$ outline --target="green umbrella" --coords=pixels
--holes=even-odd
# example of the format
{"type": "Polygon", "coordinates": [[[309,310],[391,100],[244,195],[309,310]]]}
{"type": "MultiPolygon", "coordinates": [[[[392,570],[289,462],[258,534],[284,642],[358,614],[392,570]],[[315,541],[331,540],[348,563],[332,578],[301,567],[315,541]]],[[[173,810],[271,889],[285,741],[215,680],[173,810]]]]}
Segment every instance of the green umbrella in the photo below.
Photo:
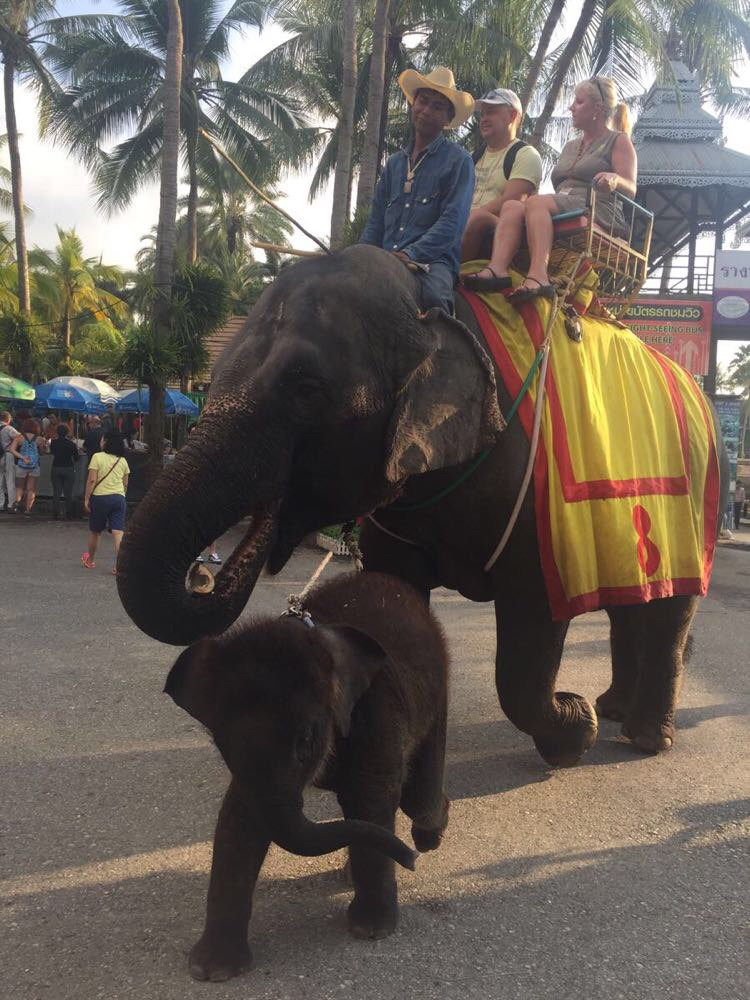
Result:
{"type": "Polygon", "coordinates": [[[32,386],[7,374],[0,372],[0,399],[18,400],[32,402],[35,398],[35,391],[32,386]]]}

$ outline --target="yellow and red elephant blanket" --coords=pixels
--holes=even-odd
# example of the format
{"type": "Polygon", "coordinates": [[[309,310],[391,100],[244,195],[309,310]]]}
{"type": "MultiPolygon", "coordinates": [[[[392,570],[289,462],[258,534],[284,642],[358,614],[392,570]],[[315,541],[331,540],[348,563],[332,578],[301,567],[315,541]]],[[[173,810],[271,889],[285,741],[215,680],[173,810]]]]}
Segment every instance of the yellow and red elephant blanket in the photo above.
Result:
{"type": "MultiPolygon", "coordinates": [[[[534,466],[535,507],[542,564],[553,618],[563,620],[610,605],[640,603],[675,595],[705,595],[712,568],[719,497],[719,468],[714,426],[704,396],[689,373],[613,321],[582,316],[583,338],[579,344],[568,337],[560,315],[552,334],[540,442],[534,466]]],[[[463,290],[511,397],[515,399],[542,343],[551,304],[540,299],[514,308],[501,294],[477,295],[463,290]]],[[[520,404],[518,414],[527,435],[531,436],[538,378],[520,404]]]]}

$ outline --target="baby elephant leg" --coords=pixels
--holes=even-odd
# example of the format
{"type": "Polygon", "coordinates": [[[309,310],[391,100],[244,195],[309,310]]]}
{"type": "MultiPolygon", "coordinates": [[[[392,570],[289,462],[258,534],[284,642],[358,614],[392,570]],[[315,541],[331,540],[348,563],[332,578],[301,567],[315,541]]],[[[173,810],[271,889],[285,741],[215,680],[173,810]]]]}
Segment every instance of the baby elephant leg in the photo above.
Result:
{"type": "MultiPolygon", "coordinates": [[[[349,848],[349,869],[354,887],[354,897],[348,908],[348,928],[353,937],[366,939],[377,939],[387,937],[395,931],[398,923],[398,903],[394,860],[371,848],[353,844],[349,848]]],[[[360,775],[351,791],[338,796],[345,818],[370,821],[394,833],[395,815],[398,803],[398,793],[394,788],[389,795],[381,784],[377,783],[378,795],[368,795],[374,784],[372,775],[360,775]]]]}
{"type": "Polygon", "coordinates": [[[412,820],[412,836],[416,849],[422,853],[438,848],[448,823],[449,801],[443,792],[446,736],[446,706],[443,702],[434,726],[412,759],[409,775],[402,792],[401,808],[412,820]]]}
{"type": "Polygon", "coordinates": [[[203,935],[190,951],[189,970],[194,979],[216,982],[227,980],[247,970],[252,961],[247,935],[252,906],[252,894],[270,842],[254,830],[255,825],[242,796],[233,781],[225,796],[220,812],[214,839],[212,865],[208,895],[206,919],[203,935]]]}

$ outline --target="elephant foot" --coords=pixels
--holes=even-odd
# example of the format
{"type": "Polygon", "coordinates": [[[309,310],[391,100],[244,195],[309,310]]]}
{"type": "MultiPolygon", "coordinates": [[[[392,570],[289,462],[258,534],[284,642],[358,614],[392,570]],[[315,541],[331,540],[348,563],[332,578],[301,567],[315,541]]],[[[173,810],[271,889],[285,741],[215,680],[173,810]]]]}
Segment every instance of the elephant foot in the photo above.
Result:
{"type": "Polygon", "coordinates": [[[662,723],[646,720],[635,720],[631,718],[624,722],[622,728],[622,735],[631,740],[634,746],[646,753],[654,754],[671,749],[674,743],[675,734],[674,725],[669,722],[662,723]]]}
{"type": "Polygon", "coordinates": [[[370,940],[385,938],[393,933],[397,927],[399,914],[397,901],[386,902],[371,900],[363,900],[356,896],[349,906],[347,915],[349,932],[354,938],[370,940]]]}
{"type": "Polygon", "coordinates": [[[627,715],[629,708],[629,699],[615,691],[611,686],[607,691],[600,695],[596,700],[595,705],[595,709],[598,716],[619,722],[623,722],[627,715]]]}
{"type": "Polygon", "coordinates": [[[558,767],[574,767],[586,751],[596,742],[598,731],[598,722],[596,713],[592,705],[584,697],[568,692],[556,692],[555,703],[560,712],[554,731],[533,736],[538,751],[547,764],[558,767]]]}
{"type": "Polygon", "coordinates": [[[188,961],[190,975],[195,979],[200,981],[221,982],[226,981],[248,971],[252,964],[252,953],[246,941],[230,943],[225,940],[213,940],[204,935],[191,949],[188,961]]]}
{"type": "Polygon", "coordinates": [[[448,824],[448,818],[450,806],[450,802],[447,797],[443,797],[442,810],[442,816],[436,825],[430,826],[422,825],[414,821],[411,828],[413,842],[417,850],[422,853],[437,849],[441,844],[444,832],[448,824]]]}

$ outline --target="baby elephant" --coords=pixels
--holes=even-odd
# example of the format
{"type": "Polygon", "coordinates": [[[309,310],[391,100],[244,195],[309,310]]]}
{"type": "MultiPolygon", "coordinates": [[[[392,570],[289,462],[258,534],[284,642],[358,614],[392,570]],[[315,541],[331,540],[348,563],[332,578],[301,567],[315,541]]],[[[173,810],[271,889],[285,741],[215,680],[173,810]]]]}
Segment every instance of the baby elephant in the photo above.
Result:
{"type": "Polygon", "coordinates": [[[271,841],[294,854],[314,857],[348,846],[355,895],[348,909],[348,928],[355,937],[381,938],[395,931],[398,913],[394,860],[413,870],[415,853],[393,834],[398,806],[412,819],[413,842],[420,852],[438,848],[447,822],[449,804],[443,793],[447,687],[447,653],[440,627],[419,595],[403,581],[377,573],[345,574],[311,592],[304,605],[314,624],[310,627],[294,616],[260,622],[217,639],[203,639],[182,652],[169,674],[165,689],[174,701],[208,728],[233,777],[216,824],[205,931],[190,953],[190,973],[198,980],[224,981],[246,969],[252,961],[247,938],[254,886],[271,841]],[[303,814],[303,789],[310,784],[336,792],[345,820],[314,824],[303,814]]]}

